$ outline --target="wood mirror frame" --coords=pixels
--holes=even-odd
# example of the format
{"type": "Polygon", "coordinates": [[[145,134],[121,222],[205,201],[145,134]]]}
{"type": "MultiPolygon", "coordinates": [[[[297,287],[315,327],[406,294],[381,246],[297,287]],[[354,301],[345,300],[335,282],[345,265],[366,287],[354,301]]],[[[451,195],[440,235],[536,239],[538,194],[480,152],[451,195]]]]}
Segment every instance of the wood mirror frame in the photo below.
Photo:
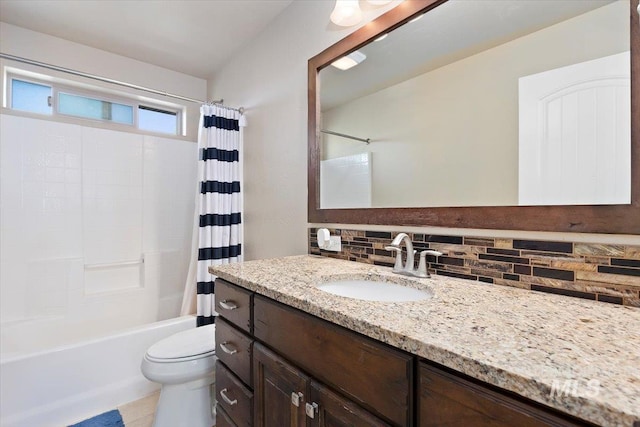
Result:
{"type": "Polygon", "coordinates": [[[640,24],[637,9],[639,0],[630,0],[631,77],[631,205],[599,205],[452,207],[418,208],[366,208],[344,209],[320,209],[319,197],[320,145],[318,122],[320,111],[318,88],[318,72],[338,58],[361,47],[382,34],[395,29],[414,17],[438,6],[447,0],[407,0],[325,50],[308,61],[308,222],[316,223],[370,224],[492,229],[625,234],[640,234],[640,24]]]}

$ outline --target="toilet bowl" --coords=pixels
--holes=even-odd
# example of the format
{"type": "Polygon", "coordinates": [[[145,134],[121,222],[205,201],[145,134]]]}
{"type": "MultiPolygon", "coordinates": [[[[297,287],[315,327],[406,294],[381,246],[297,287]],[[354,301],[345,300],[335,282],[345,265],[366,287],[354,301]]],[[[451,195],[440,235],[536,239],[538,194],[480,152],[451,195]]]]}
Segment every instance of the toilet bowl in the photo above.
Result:
{"type": "Polygon", "coordinates": [[[215,423],[215,393],[211,391],[215,383],[215,325],[209,325],[177,333],[157,342],[148,349],[141,364],[141,371],[147,379],[161,384],[161,392],[156,411],[153,427],[212,427],[215,423]]]}

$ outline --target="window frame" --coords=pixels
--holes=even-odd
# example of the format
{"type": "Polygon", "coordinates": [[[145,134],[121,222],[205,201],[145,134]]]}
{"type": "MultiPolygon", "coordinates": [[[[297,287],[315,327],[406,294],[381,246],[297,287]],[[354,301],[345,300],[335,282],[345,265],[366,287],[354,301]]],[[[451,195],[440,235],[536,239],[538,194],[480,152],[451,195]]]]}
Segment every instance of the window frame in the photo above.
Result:
{"type": "Polygon", "coordinates": [[[112,127],[117,130],[135,130],[139,132],[168,137],[184,137],[184,118],[186,114],[186,106],[169,106],[160,102],[153,102],[153,100],[140,99],[134,95],[128,96],[120,94],[116,94],[97,86],[78,87],[72,84],[59,83],[56,79],[46,77],[40,78],[22,74],[15,71],[6,72],[5,85],[5,108],[17,112],[55,119],[66,118],[98,123],[112,127]],[[132,124],[105,119],[93,118],[59,112],[59,93],[82,97],[100,101],[128,106],[132,108],[132,124]],[[51,88],[51,97],[50,102],[52,110],[50,114],[13,108],[13,80],[44,86],[51,88]],[[150,110],[175,116],[175,132],[173,133],[143,129],[139,127],[139,116],[138,112],[141,107],[150,110]]]}

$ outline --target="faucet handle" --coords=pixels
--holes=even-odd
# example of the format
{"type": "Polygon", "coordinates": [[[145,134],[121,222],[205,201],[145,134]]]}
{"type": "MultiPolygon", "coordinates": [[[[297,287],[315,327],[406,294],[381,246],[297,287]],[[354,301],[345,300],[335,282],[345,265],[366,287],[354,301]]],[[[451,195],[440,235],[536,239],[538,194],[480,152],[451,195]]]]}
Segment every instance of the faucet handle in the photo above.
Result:
{"type": "Polygon", "coordinates": [[[420,252],[420,258],[419,265],[417,273],[418,277],[430,277],[429,273],[426,266],[426,255],[432,255],[437,257],[443,255],[442,253],[434,250],[424,250],[420,252]]]}
{"type": "Polygon", "coordinates": [[[393,268],[393,272],[398,272],[402,270],[403,269],[402,262],[402,250],[400,247],[396,246],[387,246],[386,245],[385,250],[392,251],[396,251],[396,257],[395,264],[393,268]]]}
{"type": "Polygon", "coordinates": [[[443,255],[444,254],[440,252],[435,250],[424,250],[420,252],[420,256],[423,257],[427,255],[430,255],[438,257],[443,255]]]}

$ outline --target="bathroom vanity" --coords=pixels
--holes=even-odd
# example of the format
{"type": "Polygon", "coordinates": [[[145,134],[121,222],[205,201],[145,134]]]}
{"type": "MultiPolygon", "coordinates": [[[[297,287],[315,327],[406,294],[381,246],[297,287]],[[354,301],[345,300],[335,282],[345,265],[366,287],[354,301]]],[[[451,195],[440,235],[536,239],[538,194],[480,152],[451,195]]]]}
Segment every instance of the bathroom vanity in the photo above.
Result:
{"type": "Polygon", "coordinates": [[[517,426],[637,425],[640,415],[640,310],[438,276],[430,279],[412,279],[408,285],[431,292],[431,299],[398,303],[373,302],[337,296],[318,289],[319,285],[335,277],[398,281],[388,268],[313,256],[298,256],[211,267],[210,272],[216,275],[216,309],[220,315],[216,323],[218,426],[422,426],[467,425],[517,426]]]}

